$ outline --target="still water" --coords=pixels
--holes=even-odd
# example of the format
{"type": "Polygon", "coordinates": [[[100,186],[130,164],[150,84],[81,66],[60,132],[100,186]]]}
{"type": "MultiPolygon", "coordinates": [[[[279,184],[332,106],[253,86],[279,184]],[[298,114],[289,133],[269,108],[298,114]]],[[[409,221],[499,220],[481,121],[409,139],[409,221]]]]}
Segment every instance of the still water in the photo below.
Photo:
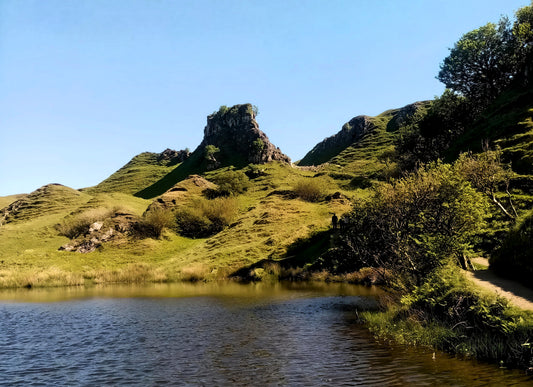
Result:
{"type": "Polygon", "coordinates": [[[357,312],[373,304],[378,289],[338,284],[221,284],[173,284],[160,285],[4,291],[0,292],[0,385],[141,385],[289,385],[436,386],[533,385],[533,380],[520,372],[500,369],[495,366],[454,359],[440,353],[435,356],[429,351],[377,343],[364,327],[357,323],[357,312]]]}

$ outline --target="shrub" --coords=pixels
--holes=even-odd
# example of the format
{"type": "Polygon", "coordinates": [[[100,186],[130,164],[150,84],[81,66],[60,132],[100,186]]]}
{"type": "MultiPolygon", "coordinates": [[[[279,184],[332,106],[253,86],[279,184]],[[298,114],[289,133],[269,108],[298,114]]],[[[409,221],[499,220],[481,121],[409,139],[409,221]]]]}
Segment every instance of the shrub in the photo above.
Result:
{"type": "Polygon", "coordinates": [[[384,183],[374,189],[373,196],[366,201],[355,203],[353,212],[349,216],[346,231],[341,234],[341,242],[337,251],[331,251],[328,257],[351,262],[348,268],[367,267],[383,267],[392,271],[397,281],[391,285],[408,290],[416,285],[420,285],[426,277],[451,257],[462,263],[465,252],[469,250],[474,235],[481,229],[486,212],[486,202],[482,194],[473,189],[468,182],[458,176],[450,165],[440,164],[433,164],[392,183],[384,183]]]}
{"type": "Polygon", "coordinates": [[[495,251],[490,260],[491,268],[503,275],[518,279],[531,288],[531,279],[533,275],[533,210],[527,216],[512,229],[509,232],[501,247],[495,251]]]}
{"type": "Polygon", "coordinates": [[[323,178],[303,178],[297,182],[293,188],[293,190],[297,196],[303,200],[310,202],[316,202],[320,201],[324,199],[327,193],[327,184],[323,178]]]}
{"type": "Polygon", "coordinates": [[[242,194],[248,189],[250,185],[248,176],[244,172],[240,171],[230,171],[225,172],[218,175],[212,179],[214,183],[218,185],[218,189],[207,189],[204,194],[209,198],[215,198],[223,196],[228,196],[242,194]]]}
{"type": "Polygon", "coordinates": [[[169,210],[164,209],[160,208],[154,208],[144,214],[137,227],[138,236],[143,237],[160,238],[162,233],[165,228],[170,228],[174,226],[175,218],[174,214],[169,210]]]}
{"type": "Polygon", "coordinates": [[[59,234],[71,239],[87,234],[91,225],[98,221],[102,222],[111,217],[117,210],[117,208],[110,209],[104,208],[95,208],[66,218],[60,223],[55,226],[55,227],[59,234]]]}
{"type": "Polygon", "coordinates": [[[236,198],[217,198],[212,200],[200,199],[196,200],[188,207],[181,209],[176,212],[176,221],[179,233],[184,236],[192,238],[198,238],[207,237],[215,234],[221,231],[232,222],[236,215],[238,210],[238,203],[236,198]]]}

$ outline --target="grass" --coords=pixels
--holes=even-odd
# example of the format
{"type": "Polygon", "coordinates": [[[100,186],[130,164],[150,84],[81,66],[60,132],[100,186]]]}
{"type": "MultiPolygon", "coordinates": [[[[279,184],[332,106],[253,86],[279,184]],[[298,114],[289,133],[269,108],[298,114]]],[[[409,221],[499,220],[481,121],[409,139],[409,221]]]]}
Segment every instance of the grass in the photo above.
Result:
{"type": "MultiPolygon", "coordinates": [[[[47,200],[40,195],[34,196],[34,202],[28,201],[23,219],[0,226],[0,287],[77,285],[112,282],[151,282],[193,280],[213,280],[225,278],[240,268],[269,257],[278,260],[284,258],[288,247],[300,238],[307,238],[314,230],[321,230],[329,226],[332,211],[341,214],[351,209],[347,200],[332,200],[328,202],[311,203],[286,195],[300,179],[315,176],[314,172],[300,170],[281,163],[271,163],[261,167],[264,173],[252,180],[249,189],[239,197],[235,217],[226,229],[208,238],[194,239],[185,238],[169,231],[163,231],[160,239],[121,238],[107,242],[96,252],[85,254],[57,250],[70,240],[58,232],[55,225],[77,217],[108,211],[117,206],[140,218],[152,201],[121,192],[105,193],[88,190],[81,192],[66,187],[54,186],[47,200]]],[[[204,189],[213,185],[200,177],[193,177],[178,184],[175,191],[169,192],[155,200],[175,200],[178,205],[187,206],[191,200],[200,198],[204,189]]],[[[349,197],[354,192],[342,190],[332,179],[328,188],[329,193],[340,191],[349,197]]],[[[209,172],[206,177],[211,177],[225,170],[209,172]]]]}
{"type": "Polygon", "coordinates": [[[533,333],[533,314],[510,307],[505,300],[501,299],[495,294],[478,289],[472,283],[468,282],[462,273],[448,268],[440,271],[436,277],[430,279],[413,293],[404,296],[401,301],[388,299],[382,311],[364,312],[362,316],[375,336],[382,340],[389,340],[402,344],[421,346],[442,350],[457,355],[495,362],[512,367],[531,367],[533,360],[533,353],[528,344],[533,333]]]}
{"type": "Polygon", "coordinates": [[[17,195],[12,195],[0,197],[0,209],[2,209],[17,200],[21,199],[26,195],[24,194],[15,194],[17,195]]]}
{"type": "Polygon", "coordinates": [[[153,184],[158,181],[171,171],[177,167],[174,165],[170,165],[164,161],[158,161],[159,153],[144,152],[132,158],[129,162],[106,179],[97,185],[83,190],[90,194],[110,192],[119,192],[133,194],[138,191],[153,184]]]}

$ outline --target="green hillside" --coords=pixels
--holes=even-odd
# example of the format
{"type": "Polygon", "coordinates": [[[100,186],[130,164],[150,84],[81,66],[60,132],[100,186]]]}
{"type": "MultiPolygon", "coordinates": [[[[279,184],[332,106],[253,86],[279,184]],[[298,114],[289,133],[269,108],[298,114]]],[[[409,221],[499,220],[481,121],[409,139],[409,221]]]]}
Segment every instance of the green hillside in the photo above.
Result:
{"type": "Polygon", "coordinates": [[[149,152],[144,152],[134,157],[125,165],[106,179],[97,185],[93,187],[83,190],[88,193],[109,192],[120,192],[132,194],[150,185],[159,180],[176,167],[166,160],[161,161],[158,159],[161,154],[149,152]]]}
{"type": "Polygon", "coordinates": [[[452,159],[456,157],[460,151],[472,150],[477,152],[481,151],[483,139],[502,148],[505,160],[511,162],[513,170],[521,174],[533,174],[533,88],[514,88],[505,92],[492,103],[481,116],[451,147],[448,154],[448,158],[452,159]]]}

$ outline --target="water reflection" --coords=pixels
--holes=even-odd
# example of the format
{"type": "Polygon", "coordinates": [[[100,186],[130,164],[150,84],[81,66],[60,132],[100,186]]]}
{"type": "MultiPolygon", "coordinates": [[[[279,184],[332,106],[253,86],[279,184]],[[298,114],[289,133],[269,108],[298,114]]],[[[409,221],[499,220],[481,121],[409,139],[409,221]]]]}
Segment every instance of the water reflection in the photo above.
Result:
{"type": "Polygon", "coordinates": [[[363,326],[356,324],[356,311],[369,305],[379,290],[338,284],[262,284],[250,285],[228,284],[174,284],[176,285],[102,287],[70,289],[19,291],[2,293],[0,297],[7,301],[0,302],[0,384],[87,385],[115,384],[152,385],[156,384],[235,385],[485,385],[531,384],[532,380],[516,372],[503,371],[493,366],[456,360],[439,353],[434,361],[430,352],[378,344],[363,326]]]}

